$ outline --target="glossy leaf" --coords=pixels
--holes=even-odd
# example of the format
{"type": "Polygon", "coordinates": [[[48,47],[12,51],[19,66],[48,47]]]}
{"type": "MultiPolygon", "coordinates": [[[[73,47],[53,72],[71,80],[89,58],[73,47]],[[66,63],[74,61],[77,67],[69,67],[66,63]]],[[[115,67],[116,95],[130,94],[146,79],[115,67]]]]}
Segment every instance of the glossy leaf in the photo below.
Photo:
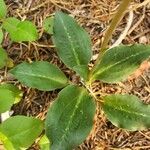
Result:
{"type": "Polygon", "coordinates": [[[59,93],[58,98],[54,102],[50,108],[47,115],[46,120],[46,134],[49,139],[51,143],[51,145],[50,149],[53,150],[69,150],[73,149],[84,141],[90,132],[92,128],[95,111],[95,103],[93,99],[84,88],[81,88],[74,85],[70,85],[65,88],[59,93]]]}
{"type": "Polygon", "coordinates": [[[103,109],[106,114],[108,118],[114,125],[118,127],[127,129],[133,131],[139,130],[143,130],[149,128],[150,128],[150,105],[143,104],[141,100],[135,96],[131,95],[122,95],[116,94],[118,95],[112,95],[103,97],[104,101],[103,105],[103,109]]]}
{"type": "Polygon", "coordinates": [[[7,63],[8,57],[6,51],[2,48],[0,46],[0,69],[2,69],[7,63]]]}
{"type": "Polygon", "coordinates": [[[126,46],[124,45],[112,48],[112,49],[107,50],[99,61],[98,63],[91,74],[90,79],[92,81],[97,80],[101,80],[104,82],[110,83],[114,83],[125,80],[130,75],[136,70],[143,61],[149,58],[150,54],[150,46],[148,45],[144,45],[136,44],[138,45],[126,46]]]}
{"type": "Polygon", "coordinates": [[[31,63],[24,62],[13,68],[10,72],[11,73],[23,84],[30,87],[39,89],[40,90],[46,91],[50,91],[61,88],[67,85],[68,84],[68,80],[61,70],[52,64],[49,63],[44,61],[39,61],[31,63]]]}
{"type": "Polygon", "coordinates": [[[7,8],[4,0],[0,0],[0,19],[3,18],[5,18],[7,13],[7,8]]]}
{"type": "Polygon", "coordinates": [[[55,45],[57,49],[57,52],[62,61],[66,64],[65,65],[73,69],[73,67],[77,66],[86,65],[88,64],[91,58],[92,52],[91,47],[91,43],[90,38],[86,31],[78,25],[76,21],[71,17],[61,12],[57,12],[55,15],[54,20],[54,29],[53,40],[55,45]]]}
{"type": "Polygon", "coordinates": [[[2,43],[3,39],[3,32],[1,28],[0,29],[0,45],[2,43]]]}
{"type": "Polygon", "coordinates": [[[32,22],[28,21],[21,21],[15,18],[11,17],[6,19],[5,19],[3,23],[3,26],[2,27],[9,33],[12,40],[16,42],[29,41],[34,41],[38,39],[38,33],[36,27],[32,22]]]}
{"type": "Polygon", "coordinates": [[[1,85],[0,86],[0,90],[3,89],[9,90],[9,91],[13,93],[14,101],[14,103],[18,103],[21,99],[23,94],[22,93],[17,87],[11,84],[3,84],[1,85]]]}
{"type": "Polygon", "coordinates": [[[40,146],[40,150],[50,150],[50,144],[49,140],[46,136],[45,134],[40,140],[39,144],[40,146]]]}
{"type": "Polygon", "coordinates": [[[54,34],[53,33],[54,19],[53,17],[49,17],[45,19],[44,22],[43,26],[45,31],[50,34],[54,34]]]}
{"type": "Polygon", "coordinates": [[[13,117],[12,117],[3,122],[0,126],[0,132],[7,138],[1,139],[4,144],[5,142],[5,146],[7,146],[6,142],[7,143],[11,143],[14,147],[15,149],[26,148],[27,148],[33,144],[33,143],[36,139],[41,133],[43,129],[43,122],[40,120],[35,118],[23,116],[15,116],[13,117]]]}

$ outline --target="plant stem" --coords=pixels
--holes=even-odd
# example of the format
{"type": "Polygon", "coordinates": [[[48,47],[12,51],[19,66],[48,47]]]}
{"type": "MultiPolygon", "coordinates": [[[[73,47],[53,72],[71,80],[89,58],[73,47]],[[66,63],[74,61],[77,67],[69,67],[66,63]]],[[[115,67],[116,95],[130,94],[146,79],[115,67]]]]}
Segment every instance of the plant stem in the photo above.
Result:
{"type": "Polygon", "coordinates": [[[123,17],[125,12],[126,12],[127,9],[129,5],[132,0],[123,0],[119,7],[117,12],[114,17],[105,35],[104,40],[101,46],[101,49],[99,50],[103,51],[108,47],[108,43],[111,38],[113,33],[117,26],[119,24],[123,17]]]}
{"type": "Polygon", "coordinates": [[[89,83],[92,82],[91,79],[92,81],[91,77],[90,77],[93,72],[93,71],[97,65],[98,65],[103,54],[106,49],[107,51],[108,45],[108,44],[110,40],[112,37],[112,35],[116,28],[118,24],[119,24],[123,17],[129,5],[132,0],[122,0],[122,1],[119,7],[117,12],[112,20],[112,21],[109,27],[106,32],[105,37],[104,35],[104,40],[101,46],[100,51],[100,52],[94,66],[90,72],[89,77],[89,83]]]}

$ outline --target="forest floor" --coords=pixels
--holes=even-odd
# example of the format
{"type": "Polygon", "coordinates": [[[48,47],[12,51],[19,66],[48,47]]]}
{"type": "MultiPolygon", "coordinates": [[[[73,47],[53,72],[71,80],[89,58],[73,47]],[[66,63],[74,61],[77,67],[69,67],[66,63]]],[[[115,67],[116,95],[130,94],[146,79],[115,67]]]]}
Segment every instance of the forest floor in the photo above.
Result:
{"type": "MultiPolygon", "coordinates": [[[[89,65],[92,66],[99,52],[100,47],[105,31],[108,27],[114,14],[115,14],[120,1],[114,0],[35,0],[6,0],[7,6],[8,4],[9,16],[14,16],[22,20],[29,19],[37,25],[40,37],[38,41],[29,43],[12,43],[6,33],[4,39],[3,46],[9,53],[10,59],[11,57],[16,65],[24,61],[45,60],[57,65],[72,81],[78,83],[78,77],[75,76],[74,72],[70,71],[58,58],[51,40],[51,37],[44,32],[43,27],[43,21],[46,17],[54,15],[55,11],[61,10],[70,14],[77,19],[80,25],[84,27],[87,30],[91,37],[93,45],[93,59],[89,65]]],[[[84,143],[79,146],[76,150],[110,150],[117,149],[150,150],[150,130],[135,132],[129,132],[114,126],[106,119],[104,114],[99,112],[95,121],[95,129],[92,134],[84,143]]],[[[137,43],[150,44],[150,0],[144,0],[135,0],[131,5],[122,21],[116,30],[110,43],[110,47],[114,43],[128,26],[130,28],[122,42],[124,44],[132,44],[137,43]]],[[[135,74],[131,76],[128,80],[122,83],[109,85],[102,83],[96,82],[92,85],[93,91],[97,92],[97,95],[115,93],[131,93],[136,95],[149,105],[150,103],[150,66],[149,62],[145,62],[135,74]]],[[[8,74],[6,74],[7,70],[4,70],[0,72],[3,81],[12,82],[16,84],[24,92],[23,97],[21,102],[13,107],[14,115],[19,114],[30,116],[35,116],[39,118],[44,119],[50,104],[57,96],[59,90],[52,92],[43,92],[33,89],[26,88],[16,81],[11,80],[8,74]]],[[[30,150],[34,149],[36,150],[40,149],[35,144],[30,150]]]]}

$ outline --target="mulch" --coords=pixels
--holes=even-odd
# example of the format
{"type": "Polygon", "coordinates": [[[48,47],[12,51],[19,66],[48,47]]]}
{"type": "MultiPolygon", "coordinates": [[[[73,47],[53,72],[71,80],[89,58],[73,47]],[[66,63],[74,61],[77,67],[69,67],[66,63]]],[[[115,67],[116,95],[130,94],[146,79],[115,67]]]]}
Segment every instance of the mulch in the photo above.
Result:
{"type": "MultiPolygon", "coordinates": [[[[74,72],[68,69],[58,58],[53,44],[52,43],[50,35],[46,34],[42,28],[44,19],[49,16],[52,16],[56,11],[61,10],[76,18],[80,25],[84,27],[87,30],[91,37],[93,45],[93,59],[88,67],[92,67],[99,51],[105,31],[109,25],[112,18],[115,13],[120,1],[114,0],[49,0],[6,0],[9,12],[9,16],[14,16],[22,20],[29,19],[37,25],[40,37],[39,41],[27,43],[12,43],[9,38],[8,34],[6,32],[4,38],[3,47],[8,51],[10,58],[12,58],[15,64],[18,64],[24,61],[44,60],[57,65],[66,75],[71,81],[78,84],[79,83],[79,79],[74,72]]],[[[102,111],[97,111],[94,130],[84,143],[83,143],[75,150],[112,150],[117,149],[150,150],[150,130],[135,132],[130,132],[113,126],[106,118],[102,111]]],[[[132,22],[131,26],[126,36],[122,42],[124,44],[132,44],[137,43],[150,44],[150,3],[145,3],[149,0],[135,0],[131,5],[122,21],[116,30],[110,43],[112,46],[126,27],[128,21],[132,22]],[[132,20],[128,20],[128,14],[133,11],[133,16],[132,20]]],[[[1,82],[7,82],[15,84],[24,92],[23,97],[21,102],[13,107],[14,115],[23,114],[21,115],[34,116],[43,120],[44,120],[49,106],[57,96],[59,90],[51,92],[43,92],[23,86],[12,78],[7,71],[8,69],[6,68],[0,71],[1,79],[0,77],[1,82]]],[[[134,74],[126,81],[122,83],[110,85],[99,82],[95,82],[92,86],[93,92],[97,93],[97,96],[114,93],[124,93],[135,94],[148,104],[150,104],[150,67],[147,65],[134,74]]],[[[38,150],[38,147],[35,143],[30,149],[38,150]]]]}

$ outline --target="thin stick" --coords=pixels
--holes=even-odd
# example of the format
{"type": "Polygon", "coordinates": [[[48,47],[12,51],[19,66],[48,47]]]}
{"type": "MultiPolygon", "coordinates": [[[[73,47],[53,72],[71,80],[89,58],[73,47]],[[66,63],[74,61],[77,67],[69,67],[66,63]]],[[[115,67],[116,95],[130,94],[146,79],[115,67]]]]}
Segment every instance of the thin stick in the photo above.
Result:
{"type": "Polygon", "coordinates": [[[107,48],[109,40],[111,39],[113,33],[117,26],[120,22],[123,17],[125,12],[126,12],[127,8],[129,5],[131,1],[132,0],[123,0],[118,9],[118,11],[114,17],[110,25],[110,26],[107,31],[105,35],[104,40],[103,42],[100,50],[103,51],[107,48]]]}
{"type": "Polygon", "coordinates": [[[133,11],[130,11],[129,13],[129,17],[127,23],[127,24],[123,32],[122,32],[117,40],[110,48],[112,48],[116,46],[117,46],[122,43],[122,42],[128,34],[128,32],[132,24],[133,20],[133,11]]]}
{"type": "Polygon", "coordinates": [[[107,49],[110,38],[111,40],[112,35],[115,30],[117,26],[120,22],[124,15],[129,5],[132,0],[123,0],[119,7],[117,12],[114,17],[107,31],[106,32],[105,37],[104,35],[104,40],[101,47],[100,52],[94,66],[90,72],[89,77],[89,81],[86,83],[91,84],[92,80],[91,76],[95,68],[99,63],[102,56],[105,50],[107,49]]]}

